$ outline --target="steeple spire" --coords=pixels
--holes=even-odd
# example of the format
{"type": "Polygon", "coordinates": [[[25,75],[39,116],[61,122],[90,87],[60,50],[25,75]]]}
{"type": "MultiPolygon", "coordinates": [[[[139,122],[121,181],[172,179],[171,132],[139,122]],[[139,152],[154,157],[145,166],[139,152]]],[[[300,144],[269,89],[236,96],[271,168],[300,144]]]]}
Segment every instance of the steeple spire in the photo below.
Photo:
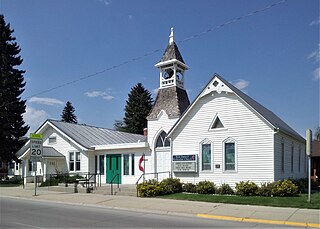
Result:
{"type": "Polygon", "coordinates": [[[184,86],[184,73],[189,67],[185,63],[174,40],[174,31],[171,27],[171,32],[169,36],[169,43],[159,63],[155,65],[160,71],[160,83],[159,88],[155,102],[153,107],[147,118],[149,121],[158,119],[158,115],[163,111],[167,114],[170,119],[179,118],[184,111],[186,110],[190,103],[187,93],[184,86]]]}
{"type": "Polygon", "coordinates": [[[171,33],[169,37],[169,45],[173,44],[174,42],[174,30],[175,29],[171,28],[171,33]]]}
{"type": "Polygon", "coordinates": [[[189,68],[184,62],[184,61],[174,40],[174,32],[173,28],[171,28],[171,32],[169,38],[169,43],[159,63],[154,66],[160,69],[160,88],[170,87],[172,86],[176,86],[182,89],[184,89],[184,72],[189,68]]]}

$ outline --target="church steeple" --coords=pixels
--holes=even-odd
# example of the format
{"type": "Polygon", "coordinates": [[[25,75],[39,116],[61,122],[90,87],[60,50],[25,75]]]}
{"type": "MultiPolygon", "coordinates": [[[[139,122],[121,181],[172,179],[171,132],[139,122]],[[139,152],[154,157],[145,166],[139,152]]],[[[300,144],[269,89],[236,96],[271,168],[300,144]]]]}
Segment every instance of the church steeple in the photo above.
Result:
{"type": "Polygon", "coordinates": [[[181,54],[174,40],[174,35],[173,28],[171,28],[171,32],[169,38],[169,43],[159,63],[155,65],[160,71],[160,85],[154,105],[150,113],[147,118],[149,120],[156,120],[161,111],[165,111],[170,119],[174,119],[179,118],[186,109],[190,104],[190,102],[186,91],[184,87],[184,73],[189,67],[185,64],[181,54]]]}
{"type": "Polygon", "coordinates": [[[164,88],[174,86],[176,86],[182,89],[184,89],[184,74],[185,70],[189,69],[189,68],[185,63],[179,50],[174,40],[174,33],[173,28],[171,28],[171,32],[169,38],[169,43],[159,63],[154,66],[160,69],[160,87],[158,88],[164,88]]]}

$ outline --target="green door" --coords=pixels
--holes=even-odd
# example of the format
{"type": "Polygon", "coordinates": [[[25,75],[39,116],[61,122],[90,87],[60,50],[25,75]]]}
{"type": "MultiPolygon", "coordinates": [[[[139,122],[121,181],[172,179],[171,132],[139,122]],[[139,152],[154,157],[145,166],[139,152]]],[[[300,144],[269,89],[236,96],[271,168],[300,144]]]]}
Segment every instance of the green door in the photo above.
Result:
{"type": "Polygon", "coordinates": [[[106,183],[111,183],[111,180],[113,184],[121,184],[121,155],[119,154],[115,154],[117,155],[106,155],[106,183]]]}

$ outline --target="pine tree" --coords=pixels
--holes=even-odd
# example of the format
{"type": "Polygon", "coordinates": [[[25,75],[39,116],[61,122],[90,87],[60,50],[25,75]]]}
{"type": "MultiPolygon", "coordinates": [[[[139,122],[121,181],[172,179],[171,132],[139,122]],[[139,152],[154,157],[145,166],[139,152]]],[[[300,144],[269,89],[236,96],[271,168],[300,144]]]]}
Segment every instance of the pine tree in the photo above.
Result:
{"type": "Polygon", "coordinates": [[[17,43],[15,42],[16,38],[11,35],[15,31],[10,28],[10,24],[6,24],[3,15],[0,15],[0,161],[9,162],[12,160],[17,160],[15,154],[22,146],[24,142],[21,138],[28,132],[29,126],[25,125],[23,118],[23,113],[25,113],[26,107],[26,100],[22,100],[20,97],[24,90],[25,84],[23,75],[25,71],[16,68],[24,61],[19,54],[21,50],[17,43]]]}
{"type": "Polygon", "coordinates": [[[146,90],[141,83],[139,83],[133,87],[128,95],[128,98],[126,102],[125,111],[125,116],[122,122],[118,120],[114,125],[116,130],[123,131],[131,133],[139,134],[143,134],[143,129],[147,127],[147,122],[146,118],[150,111],[152,107],[153,102],[150,91],[146,90]]]}
{"type": "Polygon", "coordinates": [[[315,129],[315,132],[314,136],[315,140],[316,140],[320,141],[320,127],[319,126],[315,129]]]}
{"type": "Polygon", "coordinates": [[[61,117],[61,121],[71,123],[77,123],[77,118],[75,114],[74,115],[75,111],[75,110],[70,101],[67,101],[67,102],[63,110],[61,117]]]}

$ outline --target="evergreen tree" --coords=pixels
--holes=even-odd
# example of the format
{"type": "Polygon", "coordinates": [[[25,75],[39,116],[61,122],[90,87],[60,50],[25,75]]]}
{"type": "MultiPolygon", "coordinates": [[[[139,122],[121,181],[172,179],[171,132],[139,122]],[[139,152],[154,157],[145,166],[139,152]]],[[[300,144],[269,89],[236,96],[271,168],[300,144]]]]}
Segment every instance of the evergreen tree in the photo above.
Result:
{"type": "Polygon", "coordinates": [[[74,115],[75,111],[75,110],[70,101],[67,101],[67,102],[63,110],[61,117],[61,121],[71,123],[75,123],[76,125],[77,121],[77,118],[75,114],[74,115]]]}
{"type": "Polygon", "coordinates": [[[315,140],[316,140],[320,141],[320,127],[319,126],[315,129],[315,132],[314,136],[315,140]]]}
{"type": "Polygon", "coordinates": [[[146,118],[150,111],[152,107],[153,102],[150,91],[146,90],[141,83],[139,83],[133,87],[128,95],[128,98],[126,102],[125,111],[125,116],[122,122],[118,120],[114,125],[116,130],[123,131],[131,133],[139,134],[143,134],[143,129],[147,127],[147,122],[146,118]]]}
{"type": "Polygon", "coordinates": [[[11,35],[15,31],[10,28],[10,24],[6,24],[3,15],[0,15],[0,160],[7,162],[17,159],[15,153],[21,148],[24,143],[24,141],[20,139],[29,131],[29,126],[25,125],[23,118],[23,113],[25,113],[26,107],[26,100],[22,100],[20,97],[24,90],[25,84],[23,75],[25,71],[17,69],[17,66],[21,65],[23,60],[19,54],[21,50],[17,43],[15,42],[16,38],[11,35]]]}

